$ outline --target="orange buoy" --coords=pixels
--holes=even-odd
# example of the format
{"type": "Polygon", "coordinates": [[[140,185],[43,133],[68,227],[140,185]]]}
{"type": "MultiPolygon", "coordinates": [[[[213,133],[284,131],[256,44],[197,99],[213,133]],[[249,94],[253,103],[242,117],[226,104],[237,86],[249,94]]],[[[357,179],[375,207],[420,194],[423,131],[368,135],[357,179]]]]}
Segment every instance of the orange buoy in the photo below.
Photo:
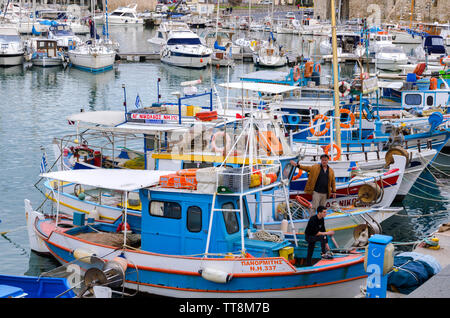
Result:
{"type": "MultiPolygon", "coordinates": [[[[337,155],[331,159],[334,161],[338,161],[341,156],[341,149],[335,144],[333,144],[333,148],[336,149],[337,153],[337,155]]],[[[324,149],[325,154],[328,155],[329,152],[331,148],[331,144],[328,144],[324,149]]]]}
{"type": "Polygon", "coordinates": [[[341,122],[340,126],[343,128],[349,128],[353,126],[355,122],[355,115],[348,109],[342,109],[341,108],[340,113],[347,113],[350,117],[350,123],[343,123],[341,122]]]}
{"type": "Polygon", "coordinates": [[[328,117],[324,115],[320,114],[319,114],[314,117],[314,119],[310,122],[309,127],[310,125],[310,132],[315,136],[321,136],[325,135],[328,131],[330,127],[330,122],[327,122],[324,130],[316,132],[314,128],[312,127],[317,120],[322,119],[323,121],[327,121],[328,119],[328,117]]]}

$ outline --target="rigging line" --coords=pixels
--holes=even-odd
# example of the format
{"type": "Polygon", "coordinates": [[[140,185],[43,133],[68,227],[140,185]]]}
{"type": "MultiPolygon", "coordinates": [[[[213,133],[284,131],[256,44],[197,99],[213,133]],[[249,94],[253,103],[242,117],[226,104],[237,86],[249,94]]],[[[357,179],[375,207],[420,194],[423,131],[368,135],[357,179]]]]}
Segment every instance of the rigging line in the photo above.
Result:
{"type": "Polygon", "coordinates": [[[440,200],[424,197],[410,193],[408,193],[408,195],[412,195],[411,196],[426,200],[438,202],[444,203],[442,202],[450,202],[450,200],[440,200]]]}
{"type": "MultiPolygon", "coordinates": [[[[413,187],[426,194],[427,195],[431,196],[432,198],[433,196],[434,195],[432,195],[429,193],[428,193],[425,191],[414,185],[411,187],[413,187]]],[[[450,202],[450,200],[442,200],[445,201],[450,202]]],[[[434,196],[436,197],[437,197],[439,196],[434,196]]]]}
{"type": "Polygon", "coordinates": [[[435,161],[434,161],[429,165],[434,166],[432,165],[437,165],[446,167],[450,167],[450,165],[443,164],[435,161]]]}
{"type": "MultiPolygon", "coordinates": [[[[413,185],[417,184],[423,186],[436,190],[436,186],[435,182],[432,186],[430,185],[425,184],[420,182],[416,180],[417,181],[412,180],[415,178],[407,178],[405,175],[403,178],[408,181],[414,181],[413,185]]],[[[425,179],[423,179],[423,181],[428,181],[425,179]]]]}
{"type": "MultiPolygon", "coordinates": [[[[425,169],[435,178],[438,179],[433,173],[428,167],[428,163],[427,162],[422,160],[423,159],[425,159],[420,155],[419,155],[418,159],[422,161],[422,163],[426,163],[425,169]]],[[[447,174],[439,169],[435,167],[432,168],[435,169],[443,174],[448,177],[450,177],[450,175],[447,174]]]]}

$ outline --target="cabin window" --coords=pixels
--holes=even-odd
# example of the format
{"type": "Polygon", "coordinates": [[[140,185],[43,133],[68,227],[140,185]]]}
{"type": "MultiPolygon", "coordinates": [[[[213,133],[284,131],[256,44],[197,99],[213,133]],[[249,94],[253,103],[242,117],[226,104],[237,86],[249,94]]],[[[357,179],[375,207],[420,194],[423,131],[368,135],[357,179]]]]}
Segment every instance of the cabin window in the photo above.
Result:
{"type": "Polygon", "coordinates": [[[168,218],[179,219],[181,218],[181,207],[178,203],[174,202],[173,202],[151,201],[150,206],[150,215],[168,218]]]}
{"type": "Polygon", "coordinates": [[[187,213],[187,227],[188,231],[193,232],[200,232],[202,228],[202,209],[196,206],[192,206],[188,208],[187,213]]]}
{"type": "Polygon", "coordinates": [[[420,94],[407,94],[405,97],[405,104],[408,105],[421,105],[422,103],[422,95],[420,94]]]}
{"type": "MultiPolygon", "coordinates": [[[[249,228],[250,223],[249,221],[247,207],[244,201],[243,203],[243,223],[244,229],[245,229],[249,228]]],[[[240,207],[239,200],[238,202],[238,208],[240,207]]]]}
{"type": "Polygon", "coordinates": [[[433,96],[427,96],[426,101],[427,106],[433,106],[434,104],[434,100],[433,96]]]}
{"type": "MultiPolygon", "coordinates": [[[[239,225],[237,217],[236,212],[232,211],[222,211],[222,213],[227,233],[231,234],[235,233],[239,231],[239,225]]],[[[222,205],[222,209],[227,210],[231,210],[235,209],[234,204],[230,202],[222,205]]]]}
{"type": "Polygon", "coordinates": [[[158,32],[158,38],[163,38],[163,36],[161,32],[158,32]]]}
{"type": "Polygon", "coordinates": [[[197,162],[187,161],[183,161],[183,169],[187,169],[204,168],[212,167],[215,165],[211,162],[197,162]]]}
{"type": "Polygon", "coordinates": [[[286,179],[290,177],[292,171],[293,171],[294,168],[295,167],[290,164],[292,163],[287,163],[283,170],[283,179],[286,179]]]}

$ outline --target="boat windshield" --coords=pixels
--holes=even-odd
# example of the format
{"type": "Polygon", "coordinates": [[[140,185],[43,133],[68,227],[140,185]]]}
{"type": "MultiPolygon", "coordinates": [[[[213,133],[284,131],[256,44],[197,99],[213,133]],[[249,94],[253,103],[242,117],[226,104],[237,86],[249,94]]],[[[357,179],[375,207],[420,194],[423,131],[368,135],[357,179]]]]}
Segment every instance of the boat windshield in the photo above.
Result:
{"type": "Polygon", "coordinates": [[[59,35],[73,35],[73,33],[71,29],[67,27],[61,25],[57,25],[59,26],[54,27],[52,31],[53,31],[54,34],[59,35]]]}
{"type": "Polygon", "coordinates": [[[21,41],[19,36],[15,35],[0,35],[0,43],[6,43],[15,42],[19,42],[21,41]]]}
{"type": "Polygon", "coordinates": [[[173,39],[169,39],[167,43],[169,45],[178,45],[176,44],[185,45],[194,45],[201,44],[200,39],[198,38],[171,38],[173,39]]]}
{"type": "Polygon", "coordinates": [[[380,49],[380,52],[387,53],[403,53],[402,49],[398,47],[385,46],[380,49]]]}
{"type": "Polygon", "coordinates": [[[431,39],[431,45],[436,46],[442,46],[444,45],[443,38],[437,37],[435,37],[431,39]]]}

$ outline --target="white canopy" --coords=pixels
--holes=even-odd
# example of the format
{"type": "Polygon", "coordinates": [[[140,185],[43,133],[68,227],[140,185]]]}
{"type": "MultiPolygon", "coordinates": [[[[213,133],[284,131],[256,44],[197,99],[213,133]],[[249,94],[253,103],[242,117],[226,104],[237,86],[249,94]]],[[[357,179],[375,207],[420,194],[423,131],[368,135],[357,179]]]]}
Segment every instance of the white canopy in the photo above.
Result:
{"type": "Polygon", "coordinates": [[[92,124],[96,124],[110,126],[115,126],[125,121],[125,111],[93,111],[89,112],[82,112],[71,115],[66,119],[76,122],[78,121],[92,124]]]}
{"type": "Polygon", "coordinates": [[[241,89],[248,90],[265,93],[274,94],[278,94],[299,89],[299,87],[297,86],[286,85],[274,84],[263,83],[251,82],[241,81],[237,82],[218,84],[221,86],[230,89],[241,89]]]}
{"type": "Polygon", "coordinates": [[[176,173],[173,171],[139,170],[130,169],[79,169],[75,170],[69,170],[52,172],[41,174],[42,177],[50,179],[96,187],[122,191],[132,191],[148,187],[158,185],[160,176],[176,173]]]}
{"type": "Polygon", "coordinates": [[[378,87],[383,88],[401,89],[403,86],[403,82],[396,82],[382,81],[378,81],[378,87]]]}

